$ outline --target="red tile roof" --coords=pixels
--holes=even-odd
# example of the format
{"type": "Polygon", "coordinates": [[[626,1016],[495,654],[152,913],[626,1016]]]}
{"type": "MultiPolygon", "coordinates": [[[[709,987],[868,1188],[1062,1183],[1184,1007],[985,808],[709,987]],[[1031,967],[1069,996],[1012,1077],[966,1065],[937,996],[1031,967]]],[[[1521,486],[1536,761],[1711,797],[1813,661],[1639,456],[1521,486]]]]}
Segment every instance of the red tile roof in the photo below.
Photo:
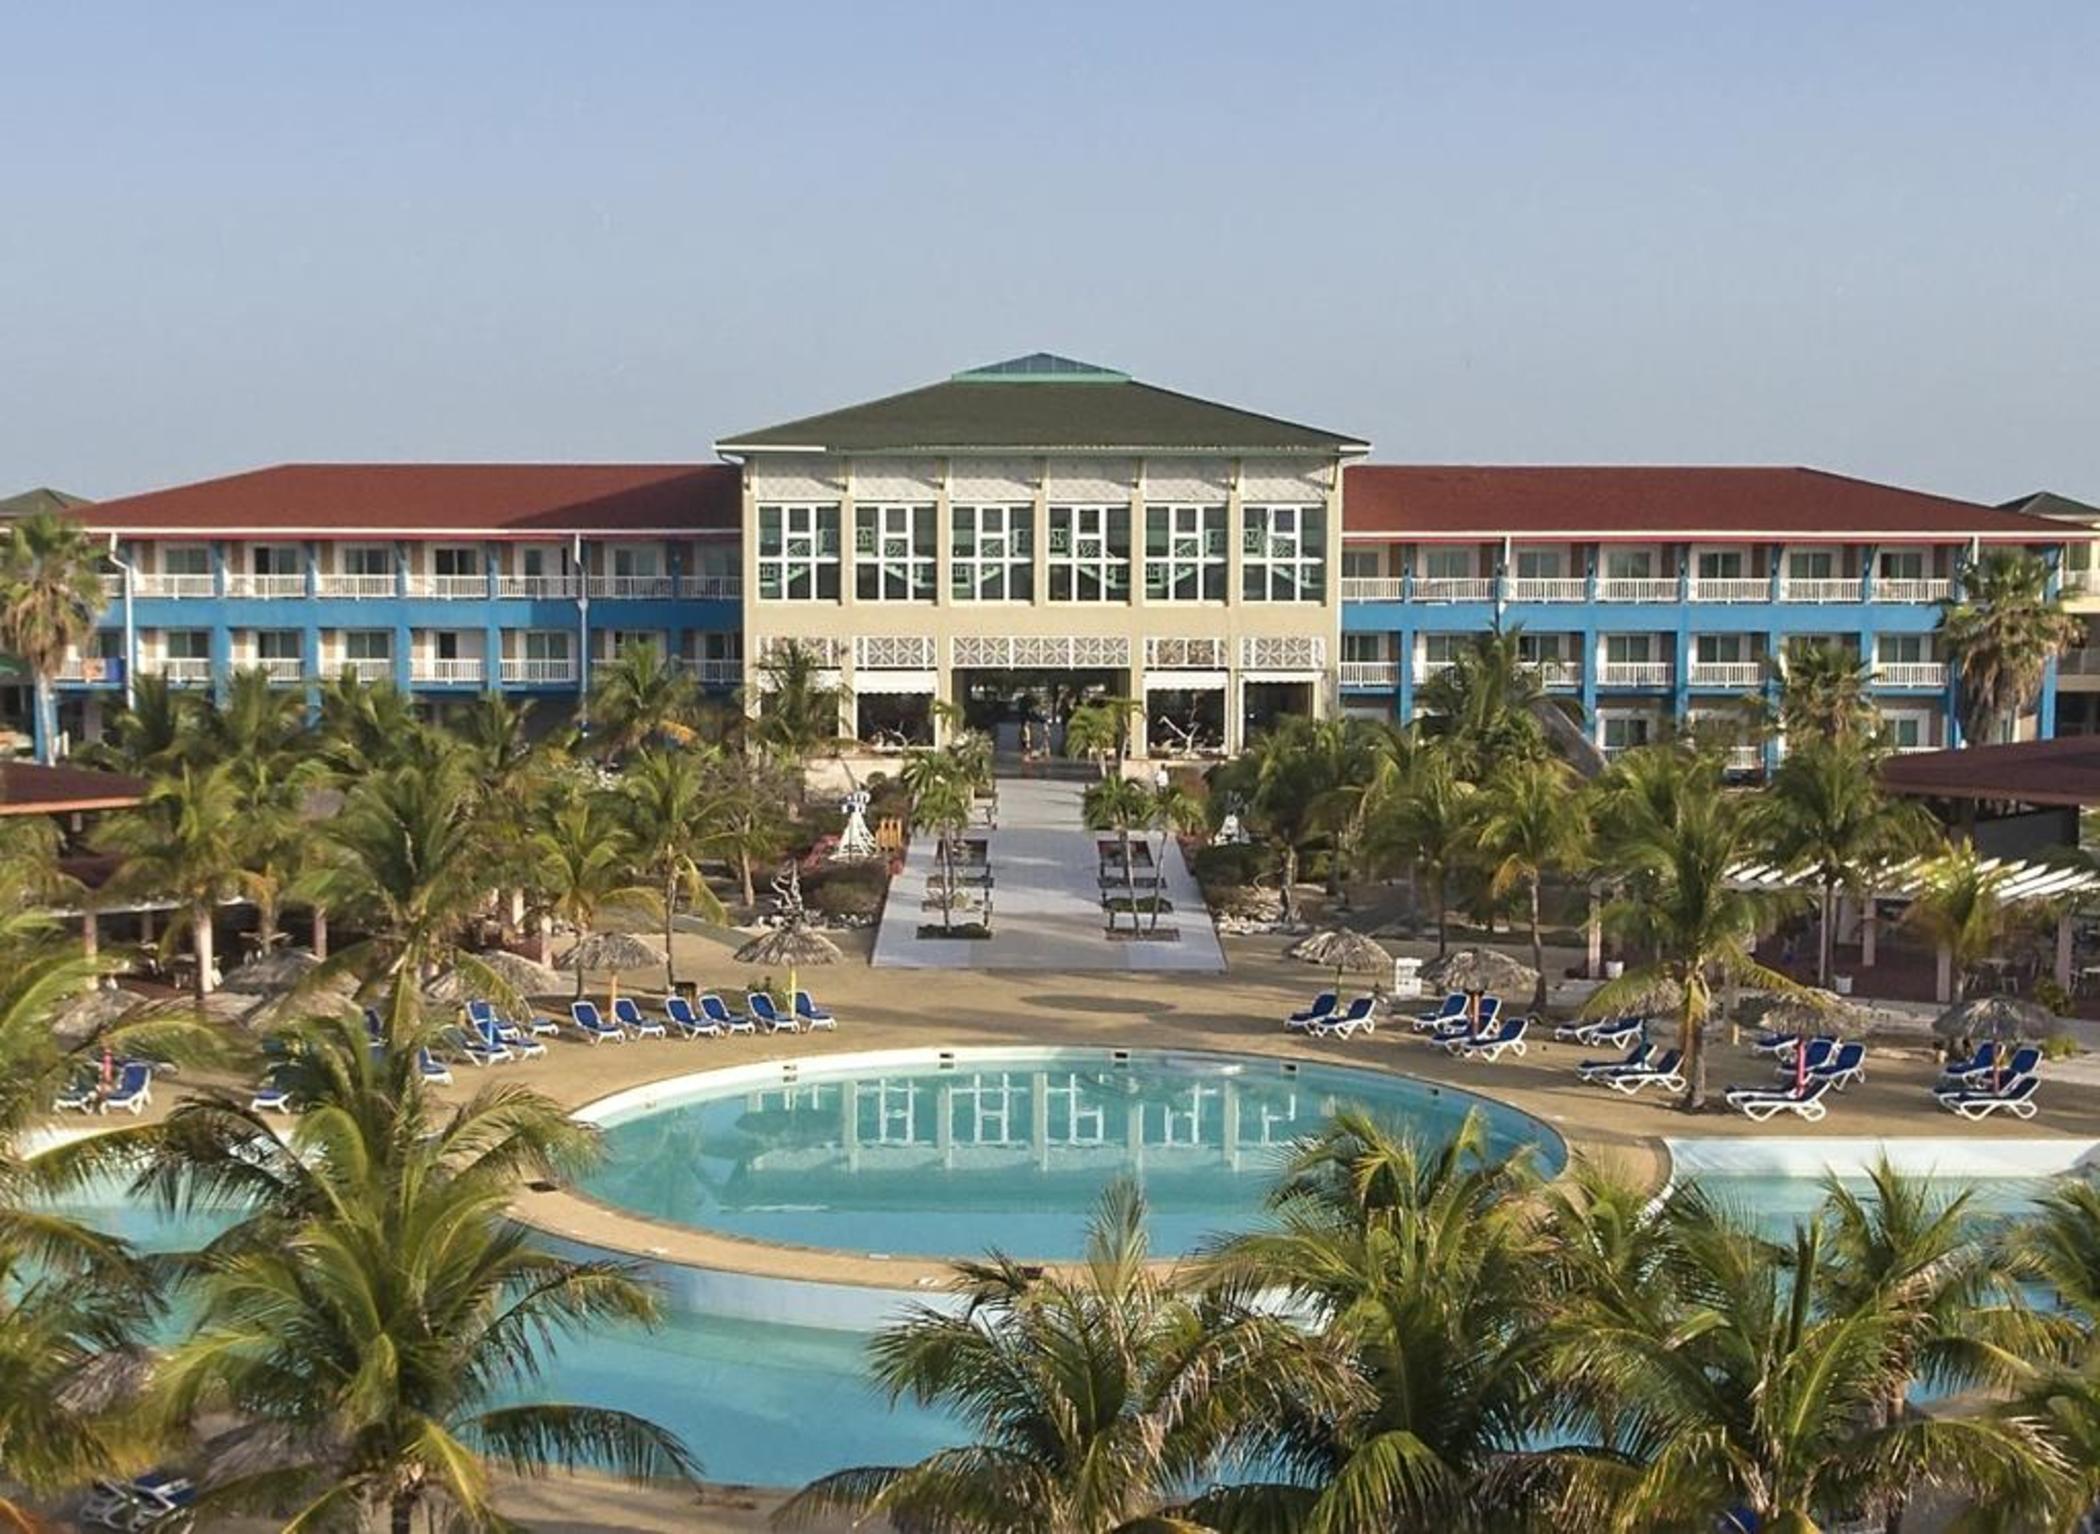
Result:
{"type": "Polygon", "coordinates": [[[1883,787],[1891,792],[1920,797],[2021,802],[2042,805],[2073,806],[2100,805],[2100,736],[2068,736],[2042,740],[1992,744],[1929,752],[1896,754],[1881,765],[1880,776],[1883,787]]]}
{"type": "Polygon", "coordinates": [[[83,506],[76,515],[97,531],[162,535],[182,532],[330,537],[447,532],[560,535],[609,531],[664,532],[734,531],[740,524],[740,474],[730,465],[419,464],[292,464],[276,466],[83,506]]]}
{"type": "Polygon", "coordinates": [[[1358,464],[1344,470],[1343,521],[1346,534],[1394,537],[1498,537],[1732,539],[1765,534],[1796,540],[1857,541],[1880,538],[1935,541],[2061,542],[2062,526],[2012,512],[1808,468],[1768,467],[1415,466],[1358,464]]]}
{"type": "Polygon", "coordinates": [[[130,807],[140,801],[149,786],[143,778],[63,764],[49,766],[23,762],[0,762],[0,816],[60,813],[130,807]]]}

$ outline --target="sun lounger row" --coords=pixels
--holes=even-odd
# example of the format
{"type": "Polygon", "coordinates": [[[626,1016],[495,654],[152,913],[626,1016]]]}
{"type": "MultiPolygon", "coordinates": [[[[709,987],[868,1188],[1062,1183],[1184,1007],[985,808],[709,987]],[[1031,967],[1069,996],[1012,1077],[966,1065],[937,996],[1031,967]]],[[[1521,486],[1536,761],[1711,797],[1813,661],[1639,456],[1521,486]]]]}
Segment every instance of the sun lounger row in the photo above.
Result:
{"type": "Polygon", "coordinates": [[[1994,1041],[1987,1041],[1969,1058],[1948,1064],[1934,1088],[1934,1098],[1941,1106],[1969,1121],[1978,1121],[2002,1111],[2022,1120],[2032,1119],[2038,1110],[2035,1100],[2044,1053],[2037,1045],[2022,1045],[2008,1050],[1994,1041]]]}
{"type": "Polygon", "coordinates": [[[124,1483],[100,1478],[93,1483],[77,1514],[81,1524],[120,1531],[139,1531],[174,1522],[190,1514],[197,1497],[197,1488],[189,1478],[167,1470],[153,1470],[124,1483]]]}
{"type": "Polygon", "coordinates": [[[1652,1044],[1644,1041],[1634,1045],[1623,1058],[1606,1060],[1583,1060],[1577,1067],[1578,1080],[1588,1084],[1605,1086],[1624,1095],[1637,1095],[1644,1087],[1657,1086],[1667,1091],[1682,1092],[1686,1084],[1681,1074],[1682,1054],[1677,1048],[1657,1052],[1652,1044]]]}
{"type": "Polygon", "coordinates": [[[128,1059],[114,1064],[107,1090],[98,1076],[75,1081],[54,1098],[53,1112],[106,1113],[120,1110],[138,1116],[151,1102],[151,1086],[155,1063],[146,1060],[128,1059]]]}
{"type": "Polygon", "coordinates": [[[1289,1015],[1284,1022],[1285,1031],[1303,1032],[1310,1037],[1349,1037],[1359,1031],[1369,1034],[1376,1029],[1377,997],[1369,995],[1357,996],[1344,1008],[1339,1006],[1338,993],[1322,992],[1317,995],[1309,1007],[1289,1015]]]}

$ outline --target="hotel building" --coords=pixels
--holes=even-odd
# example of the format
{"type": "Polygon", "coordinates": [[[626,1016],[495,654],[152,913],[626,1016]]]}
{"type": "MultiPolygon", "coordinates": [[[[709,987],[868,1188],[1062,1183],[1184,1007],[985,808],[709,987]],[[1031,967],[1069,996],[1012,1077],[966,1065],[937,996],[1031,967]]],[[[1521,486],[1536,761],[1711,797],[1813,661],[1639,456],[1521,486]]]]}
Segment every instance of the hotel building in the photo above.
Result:
{"type": "MultiPolygon", "coordinates": [[[[1935,605],[1985,547],[2016,545],[2060,557],[2064,525],[2018,512],[1797,468],[1465,468],[1370,464],[1361,438],[1174,393],[1112,371],[1038,353],[861,405],[722,438],[705,465],[287,465],[76,508],[74,514],[112,542],[108,611],[61,685],[65,728],[92,737],[130,678],[148,672],[207,688],[250,666],[310,694],[342,672],[390,680],[433,704],[490,688],[580,707],[595,667],[627,645],[651,640],[710,689],[760,702],[766,656],[788,641],[806,646],[842,687],[841,733],[875,744],[929,737],[941,701],[1015,746],[1089,692],[1141,700],[1139,742],[1161,756],[1232,752],[1277,715],[1346,712],[1410,718],[1419,686],[1481,629],[1521,626],[1525,651],[1606,753],[1772,689],[1772,662],[1792,641],[1830,640],[1858,656],[1900,746],[1925,749],[1956,741],[1935,605]]],[[[2023,734],[2050,734],[2057,682],[2053,669],[2023,734]]]]}

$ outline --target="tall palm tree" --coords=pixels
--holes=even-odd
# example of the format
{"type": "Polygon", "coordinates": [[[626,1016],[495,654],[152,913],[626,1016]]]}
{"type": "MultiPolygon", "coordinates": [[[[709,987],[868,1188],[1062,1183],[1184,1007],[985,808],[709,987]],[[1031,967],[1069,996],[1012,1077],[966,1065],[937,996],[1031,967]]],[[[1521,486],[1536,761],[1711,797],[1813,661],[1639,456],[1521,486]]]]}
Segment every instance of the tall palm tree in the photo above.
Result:
{"type": "Polygon", "coordinates": [[[1821,740],[1866,744],[1879,729],[1879,716],[1869,692],[1871,670],[1848,648],[1837,643],[1797,641],[1786,646],[1776,666],[1779,685],[1775,722],[1791,746],[1821,740]]]}
{"type": "Polygon", "coordinates": [[[1879,788],[1877,754],[1855,737],[1798,737],[1775,775],[1768,796],[1774,857],[1785,867],[1813,872],[1819,892],[1818,984],[1828,986],[1833,963],[1837,897],[1840,892],[1865,893],[1874,873],[1915,854],[1929,844],[1937,826],[1916,802],[1892,798],[1879,788]]]}
{"type": "Polygon", "coordinates": [[[627,828],[638,865],[657,880],[663,915],[666,991],[676,989],[673,937],[675,913],[681,896],[702,920],[724,922],[727,912],[705,882],[699,855],[714,834],[717,808],[704,754],[686,750],[667,751],[644,747],[630,760],[620,782],[627,828]]]}
{"type": "Polygon", "coordinates": [[[910,797],[912,830],[935,835],[939,851],[940,877],[938,883],[943,929],[952,931],[958,888],[956,844],[968,825],[974,797],[972,769],[949,748],[912,750],[901,767],[900,780],[910,797]]]}
{"type": "Polygon", "coordinates": [[[1139,706],[1135,700],[1122,698],[1095,698],[1076,706],[1066,718],[1063,749],[1068,757],[1092,761],[1103,779],[1115,771],[1126,753],[1130,723],[1139,706]]]}
{"type": "Polygon", "coordinates": [[[1328,749],[1333,782],[1316,803],[1316,816],[1331,844],[1330,894],[1345,904],[1348,898],[1348,879],[1358,872],[1371,845],[1373,827],[1405,783],[1420,746],[1413,727],[1347,717],[1323,722],[1330,734],[1328,749]]]}
{"type": "Polygon", "coordinates": [[[275,945],[283,901],[300,878],[313,837],[308,814],[310,792],[319,785],[327,770],[312,752],[305,726],[303,701],[295,692],[275,685],[259,667],[235,672],[224,704],[206,705],[198,721],[205,753],[228,772],[246,809],[241,839],[245,887],[257,910],[257,942],[263,953],[275,945]]]}
{"type": "Polygon", "coordinates": [[[1416,692],[1422,731],[1426,738],[1447,742],[1461,776],[1478,782],[1500,763],[1518,759],[1537,759],[1551,754],[1550,738],[1539,711],[1558,706],[1548,695],[1537,667],[1523,659],[1520,627],[1487,630],[1471,635],[1447,666],[1427,679],[1416,692]]]}
{"type": "Polygon", "coordinates": [[[246,892],[245,839],[248,833],[248,808],[232,772],[224,766],[200,770],[186,766],[153,784],[136,807],[108,818],[96,832],[95,845],[121,859],[109,885],[113,892],[143,899],[167,899],[176,905],[176,915],[167,928],[167,942],[188,931],[196,963],[195,991],[202,1000],[214,987],[214,919],[217,905],[246,892]]]}
{"type": "MultiPolygon", "coordinates": [[[[572,925],[580,942],[588,939],[605,917],[615,915],[653,918],[662,914],[657,891],[635,880],[636,843],[621,813],[622,805],[609,795],[573,791],[557,794],[530,840],[535,865],[534,886],[549,915],[572,925]]],[[[585,989],[585,967],[577,964],[576,998],[581,999],[585,989]]]]}
{"type": "Polygon", "coordinates": [[[917,1306],[870,1345],[875,1380],[891,1397],[949,1406],[968,1423],[973,1441],[910,1465],[852,1468],[821,1477],[780,1508],[776,1521],[791,1528],[847,1514],[950,1534],[1197,1534],[1209,1524],[1178,1513],[1174,1505],[1225,1457],[1256,1442],[1266,1423],[1287,1409],[1304,1417],[1332,1411],[1354,1399],[1352,1383],[1317,1346],[1280,1321],[1243,1307],[1181,1294],[1147,1264],[1142,1196],[1126,1184],[1105,1193],[1077,1268],[1045,1272],[998,1255],[956,1267],[962,1312],[917,1306]]]}
{"type": "Polygon", "coordinates": [[[826,682],[824,657],[802,641],[786,640],[771,646],[758,663],[759,693],[756,723],[747,730],[752,739],[798,764],[840,737],[840,719],[846,696],[843,688],[826,682]]]}
{"type": "Polygon", "coordinates": [[[1476,790],[1472,782],[1462,777],[1445,749],[1438,747],[1417,752],[1367,835],[1378,855],[1406,862],[1425,883],[1434,910],[1439,958],[1448,951],[1448,891],[1451,879],[1480,849],[1472,803],[1476,790]]]}
{"type": "MultiPolygon", "coordinates": [[[[1154,790],[1146,783],[1118,775],[1101,779],[1088,787],[1082,801],[1083,818],[1088,829],[1115,833],[1122,864],[1125,893],[1133,935],[1142,930],[1143,920],[1139,907],[1133,847],[1134,839],[1142,837],[1156,810],[1154,790]]],[[[1154,904],[1159,896],[1158,886],[1154,886],[1154,904]]]]}
{"type": "Polygon", "coordinates": [[[2014,720],[2037,697],[2048,662],[2065,649],[2084,642],[2085,620],[2064,610],[2060,600],[2048,594],[2049,568],[2038,556],[2016,550],[1992,551],[1962,571],[1958,593],[1940,605],[1940,642],[1956,677],[1958,711],[1965,737],[1972,745],[2009,737],[2014,720]]]}
{"type": "Polygon", "coordinates": [[[412,762],[428,764],[438,752],[437,740],[417,716],[413,699],[389,678],[367,682],[347,668],[340,676],[323,682],[317,734],[319,754],[346,784],[412,762]]]}
{"type": "Polygon", "coordinates": [[[2035,1214],[2015,1227],[2008,1239],[2015,1271],[2026,1283],[2045,1289],[2054,1298],[2065,1330],[2055,1354],[2034,1365],[2016,1381],[2007,1413],[2041,1425],[2070,1468],[2072,1482],[2061,1502],[2063,1528],[2080,1516],[2100,1512],[2100,1187],[2089,1180],[2065,1179],[2039,1198],[2035,1214]]]}
{"type": "Polygon", "coordinates": [[[102,739],[82,748],[80,756],[103,768],[145,776],[159,776],[185,763],[202,764],[206,743],[198,723],[204,700],[198,692],[171,684],[162,672],[149,672],[132,679],[130,701],[109,720],[102,739]]]}
{"type": "Polygon", "coordinates": [[[1256,738],[1241,756],[1210,769],[1211,801],[1217,813],[1236,812],[1248,833],[1268,846],[1276,854],[1284,920],[1295,923],[1298,910],[1296,891],[1303,857],[1328,835],[1336,758],[1313,720],[1290,716],[1256,738]]]}
{"type": "Polygon", "coordinates": [[[626,645],[611,660],[594,668],[588,714],[595,746],[603,756],[619,760],[645,744],[661,740],[682,745],[694,739],[700,704],[700,687],[691,672],[663,653],[653,641],[626,645]]]}
{"type": "Polygon", "coordinates": [[[1545,1006],[1546,986],[1541,929],[1541,885],[1548,873],[1574,873],[1588,860],[1590,829],[1584,799],[1570,769],[1551,758],[1516,759],[1494,771],[1477,799],[1477,831],[1482,855],[1489,865],[1490,892],[1499,898],[1521,883],[1527,892],[1532,964],[1538,975],[1532,1004],[1535,1010],[1545,1006]]]}
{"type": "Polygon", "coordinates": [[[20,658],[30,671],[34,683],[39,761],[53,761],[58,737],[53,685],[66,660],[86,643],[107,603],[101,587],[102,552],[84,525],[51,512],[39,512],[14,521],[0,547],[0,646],[20,658]]]}
{"type": "Polygon", "coordinates": [[[1947,967],[1946,977],[1953,1001],[1962,999],[1977,966],[1997,950],[2010,922],[2010,910],[2001,893],[2007,876],[2003,868],[1982,857],[1972,842],[1956,842],[1918,868],[1918,888],[1904,919],[1934,943],[1947,967]]]}

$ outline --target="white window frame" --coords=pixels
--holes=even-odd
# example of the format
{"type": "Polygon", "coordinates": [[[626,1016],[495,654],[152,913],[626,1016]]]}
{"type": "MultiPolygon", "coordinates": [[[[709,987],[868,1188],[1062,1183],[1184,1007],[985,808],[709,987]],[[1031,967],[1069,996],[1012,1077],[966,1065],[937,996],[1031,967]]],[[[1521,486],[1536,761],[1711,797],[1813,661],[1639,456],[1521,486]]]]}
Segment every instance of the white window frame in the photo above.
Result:
{"type": "Polygon", "coordinates": [[[1477,575],[1477,549],[1471,545],[1427,544],[1418,549],[1418,580],[1469,580],[1477,575]],[[1449,568],[1437,568],[1441,564],[1449,568]]]}
{"type": "Polygon", "coordinates": [[[520,643],[521,658],[526,660],[568,664],[573,662],[574,654],[572,645],[573,635],[567,629],[527,629],[522,631],[520,643]],[[555,649],[560,653],[545,653],[555,649]]]}
{"type": "Polygon", "coordinates": [[[855,601],[888,603],[925,603],[934,601],[939,552],[932,537],[937,509],[928,503],[875,503],[855,505],[854,513],[855,601]],[[863,523],[870,525],[863,546],[863,523]]]}
{"type": "Polygon", "coordinates": [[[1242,568],[1241,599],[1248,602],[1281,603],[1318,603],[1325,600],[1327,544],[1335,530],[1327,526],[1325,504],[1263,505],[1242,507],[1242,568]],[[1307,553],[1309,522],[1318,524],[1320,549],[1314,553],[1307,553]]]}
{"type": "Polygon", "coordinates": [[[840,507],[835,503],[784,503],[758,507],[758,596],[760,600],[836,602],[840,597],[840,507]],[[766,524],[769,517],[778,520],[779,548],[770,554],[766,547],[766,524]],[[833,589],[828,595],[821,593],[827,572],[833,589]]]}
{"type": "Polygon", "coordinates": [[[1048,601],[1086,605],[1129,602],[1132,530],[1129,506],[1123,504],[1091,503],[1050,506],[1045,545],[1048,601]],[[1114,548],[1114,521],[1119,513],[1123,522],[1123,550],[1119,555],[1114,548]],[[1060,576],[1064,576],[1065,592],[1059,595],[1060,576]]]}
{"type": "Polygon", "coordinates": [[[1034,507],[1027,503],[974,503],[952,507],[949,558],[951,599],[975,603],[1033,601],[1034,507]],[[967,528],[971,552],[963,552],[958,540],[967,528]]]}
{"type": "Polygon", "coordinates": [[[353,628],[341,630],[341,656],[347,662],[392,662],[394,658],[394,631],[386,628],[353,628]],[[377,639],[380,643],[379,647],[385,652],[378,654],[356,654],[359,642],[367,642],[377,639]]]}
{"type": "Polygon", "coordinates": [[[1513,575],[1520,580],[1560,580],[1568,577],[1568,551],[1561,546],[1529,547],[1519,546],[1513,550],[1513,575]],[[1537,568],[1540,563],[1550,565],[1550,568],[1537,568]]]}
{"type": "Polygon", "coordinates": [[[162,543],[156,551],[156,574],[187,577],[210,577],[213,573],[212,549],[209,543],[198,542],[162,543]],[[169,568],[170,555],[195,556],[196,568],[174,569],[169,568]]]}
{"type": "Polygon", "coordinates": [[[1219,505],[1173,503],[1145,506],[1145,555],[1146,601],[1154,603],[1222,603],[1227,599],[1228,549],[1227,507],[1219,505]],[[1151,553],[1153,519],[1164,519],[1166,553],[1157,556],[1151,553]],[[1192,591],[1179,590],[1184,581],[1194,586],[1192,591]],[[1156,575],[1161,589],[1154,589],[1156,575]]]}

